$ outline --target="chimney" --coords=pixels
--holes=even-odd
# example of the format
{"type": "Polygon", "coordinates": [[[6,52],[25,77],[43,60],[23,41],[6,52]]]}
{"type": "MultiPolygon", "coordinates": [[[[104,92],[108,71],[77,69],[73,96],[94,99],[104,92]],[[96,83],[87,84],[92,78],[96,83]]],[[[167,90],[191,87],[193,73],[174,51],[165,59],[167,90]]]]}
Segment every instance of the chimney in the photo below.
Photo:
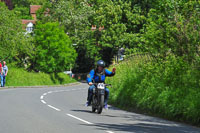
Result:
{"type": "Polygon", "coordinates": [[[37,10],[41,8],[41,5],[30,5],[30,12],[31,16],[35,19],[33,20],[37,20],[36,14],[37,10]]]}

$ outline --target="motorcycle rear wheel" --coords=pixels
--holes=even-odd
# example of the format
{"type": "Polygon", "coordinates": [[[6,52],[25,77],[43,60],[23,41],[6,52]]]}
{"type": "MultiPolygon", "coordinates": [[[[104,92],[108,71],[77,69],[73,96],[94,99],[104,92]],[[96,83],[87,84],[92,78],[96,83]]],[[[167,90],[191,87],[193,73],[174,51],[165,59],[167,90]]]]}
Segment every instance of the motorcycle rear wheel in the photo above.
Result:
{"type": "Polygon", "coordinates": [[[96,110],[96,108],[92,106],[92,112],[94,113],[96,110]]]}

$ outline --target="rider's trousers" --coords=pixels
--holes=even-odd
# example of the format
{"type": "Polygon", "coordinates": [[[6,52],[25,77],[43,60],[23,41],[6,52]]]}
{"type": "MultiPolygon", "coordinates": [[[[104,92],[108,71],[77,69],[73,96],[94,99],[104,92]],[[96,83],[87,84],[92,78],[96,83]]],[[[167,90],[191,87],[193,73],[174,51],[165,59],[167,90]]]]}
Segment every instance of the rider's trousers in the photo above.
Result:
{"type": "MultiPolygon", "coordinates": [[[[90,104],[92,100],[93,89],[94,91],[95,87],[94,85],[91,85],[88,90],[88,98],[87,99],[90,104]]],[[[109,95],[109,89],[107,88],[105,88],[105,99],[104,104],[106,105],[108,101],[109,95]]]]}

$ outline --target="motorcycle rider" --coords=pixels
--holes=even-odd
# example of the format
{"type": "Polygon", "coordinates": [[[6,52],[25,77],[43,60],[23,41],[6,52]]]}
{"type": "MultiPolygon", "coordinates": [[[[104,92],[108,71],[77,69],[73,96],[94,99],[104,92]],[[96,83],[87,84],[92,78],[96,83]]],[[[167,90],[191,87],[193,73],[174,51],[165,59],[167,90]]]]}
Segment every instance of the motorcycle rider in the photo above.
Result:
{"type": "MultiPolygon", "coordinates": [[[[99,60],[97,63],[97,65],[96,69],[91,70],[87,77],[87,81],[90,86],[88,90],[88,94],[86,106],[90,106],[91,104],[92,99],[93,89],[95,89],[95,84],[94,86],[93,82],[98,83],[104,83],[105,81],[106,76],[114,76],[115,74],[115,72],[116,68],[113,68],[112,72],[106,69],[105,68],[105,62],[103,60],[99,60]]],[[[107,88],[105,88],[105,97],[104,108],[107,109],[108,109],[107,102],[108,102],[109,94],[109,89],[107,88]]]]}

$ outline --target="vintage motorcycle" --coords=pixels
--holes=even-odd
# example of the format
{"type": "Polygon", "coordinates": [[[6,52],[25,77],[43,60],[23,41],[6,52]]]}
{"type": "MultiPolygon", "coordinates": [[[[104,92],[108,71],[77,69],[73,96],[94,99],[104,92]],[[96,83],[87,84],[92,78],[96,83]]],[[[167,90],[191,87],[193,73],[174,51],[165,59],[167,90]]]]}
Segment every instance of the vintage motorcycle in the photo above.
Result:
{"type": "Polygon", "coordinates": [[[100,83],[94,83],[95,87],[95,89],[93,89],[92,104],[92,112],[95,112],[97,109],[97,113],[100,114],[101,114],[102,111],[104,106],[105,94],[105,90],[106,86],[111,86],[110,84],[100,83]]]}

